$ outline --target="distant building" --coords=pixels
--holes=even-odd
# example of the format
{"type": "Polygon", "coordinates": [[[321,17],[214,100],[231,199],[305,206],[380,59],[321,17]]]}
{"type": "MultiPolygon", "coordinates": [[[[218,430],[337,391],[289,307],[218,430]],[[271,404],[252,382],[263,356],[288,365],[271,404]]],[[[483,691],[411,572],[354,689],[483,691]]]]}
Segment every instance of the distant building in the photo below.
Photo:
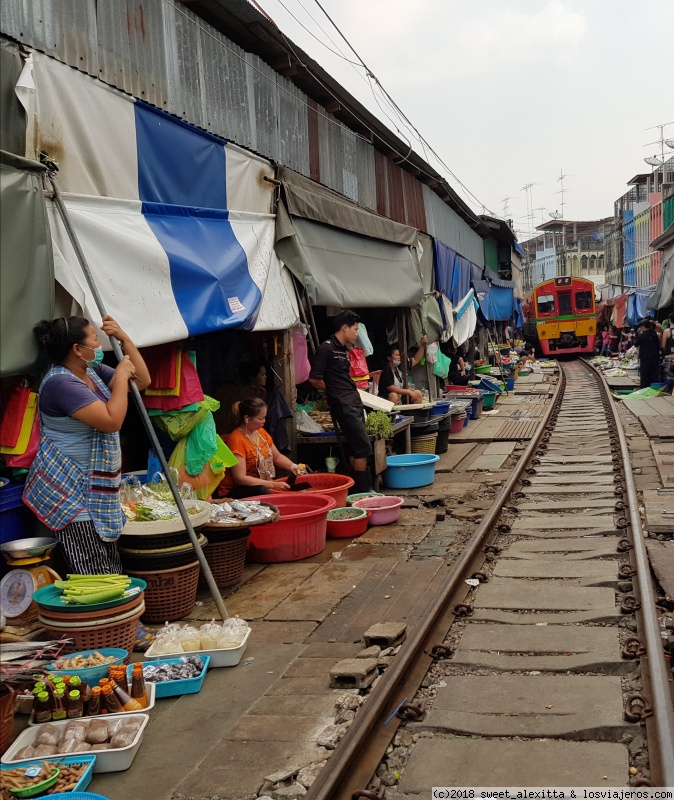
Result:
{"type": "Polygon", "coordinates": [[[587,278],[597,284],[605,283],[605,242],[613,221],[612,217],[599,220],[585,221],[550,220],[536,227],[542,234],[522,243],[525,253],[522,271],[524,293],[528,292],[537,284],[555,277],[570,276],[587,278]]]}

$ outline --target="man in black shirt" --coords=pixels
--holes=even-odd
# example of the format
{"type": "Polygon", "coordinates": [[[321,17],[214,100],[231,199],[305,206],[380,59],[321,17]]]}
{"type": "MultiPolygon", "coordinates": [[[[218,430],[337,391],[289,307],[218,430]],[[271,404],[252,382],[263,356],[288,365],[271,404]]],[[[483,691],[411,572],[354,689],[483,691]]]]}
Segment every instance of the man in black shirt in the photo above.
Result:
{"type": "Polygon", "coordinates": [[[319,346],[311,361],[310,383],[315,389],[324,391],[333,416],[343,433],[349,446],[351,464],[354,474],[354,492],[371,492],[371,482],[367,461],[372,452],[371,444],[365,429],[363,406],[356,386],[349,373],[350,367],[348,351],[357,342],[359,317],[353,311],[343,311],[335,317],[333,323],[333,336],[319,346]]]}

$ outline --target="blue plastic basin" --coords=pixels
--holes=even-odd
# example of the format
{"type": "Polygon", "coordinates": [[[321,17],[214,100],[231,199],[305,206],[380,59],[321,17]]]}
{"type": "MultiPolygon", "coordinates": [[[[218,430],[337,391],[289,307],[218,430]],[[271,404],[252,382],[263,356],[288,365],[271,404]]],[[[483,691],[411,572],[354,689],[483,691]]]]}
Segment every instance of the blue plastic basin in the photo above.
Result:
{"type": "Polygon", "coordinates": [[[499,395],[503,392],[502,391],[499,383],[493,381],[485,378],[481,378],[480,384],[478,388],[486,390],[486,391],[495,392],[499,395]]]}
{"type": "Polygon", "coordinates": [[[450,402],[438,401],[431,410],[430,415],[433,416],[443,415],[448,413],[450,406],[450,402]]]}
{"type": "Polygon", "coordinates": [[[515,387],[515,379],[513,378],[505,378],[505,382],[506,390],[509,392],[513,392],[515,387]]]}
{"type": "Polygon", "coordinates": [[[438,455],[422,454],[405,454],[399,455],[387,456],[387,468],[384,473],[384,481],[387,487],[392,489],[415,488],[433,484],[435,475],[435,463],[440,460],[438,455]]]}

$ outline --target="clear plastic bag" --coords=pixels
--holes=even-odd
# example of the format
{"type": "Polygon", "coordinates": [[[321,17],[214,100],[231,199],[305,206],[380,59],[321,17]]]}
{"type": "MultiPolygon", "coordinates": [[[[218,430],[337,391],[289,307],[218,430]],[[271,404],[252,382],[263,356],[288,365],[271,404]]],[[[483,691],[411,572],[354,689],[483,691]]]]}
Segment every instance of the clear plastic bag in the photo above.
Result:
{"type": "Polygon", "coordinates": [[[198,629],[190,625],[181,628],[181,629],[177,635],[177,637],[181,645],[182,650],[186,652],[198,650],[200,649],[200,634],[198,629]]]}
{"type": "Polygon", "coordinates": [[[199,630],[201,646],[201,650],[210,650],[218,647],[218,639],[223,631],[222,626],[218,625],[213,618],[210,623],[205,623],[199,630]]]}

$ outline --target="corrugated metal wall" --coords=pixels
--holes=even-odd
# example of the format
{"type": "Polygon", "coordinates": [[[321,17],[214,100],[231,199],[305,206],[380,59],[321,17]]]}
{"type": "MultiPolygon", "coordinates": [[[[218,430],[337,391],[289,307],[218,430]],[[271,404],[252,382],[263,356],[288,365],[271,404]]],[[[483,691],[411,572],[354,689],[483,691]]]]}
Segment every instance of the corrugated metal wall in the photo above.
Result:
{"type": "Polygon", "coordinates": [[[316,180],[359,203],[386,216],[435,235],[475,263],[483,265],[482,240],[447,205],[409,173],[375,150],[370,142],[351,131],[255,55],[247,53],[187,9],[168,0],[3,0],[0,6],[1,32],[175,115],[316,180]]]}

